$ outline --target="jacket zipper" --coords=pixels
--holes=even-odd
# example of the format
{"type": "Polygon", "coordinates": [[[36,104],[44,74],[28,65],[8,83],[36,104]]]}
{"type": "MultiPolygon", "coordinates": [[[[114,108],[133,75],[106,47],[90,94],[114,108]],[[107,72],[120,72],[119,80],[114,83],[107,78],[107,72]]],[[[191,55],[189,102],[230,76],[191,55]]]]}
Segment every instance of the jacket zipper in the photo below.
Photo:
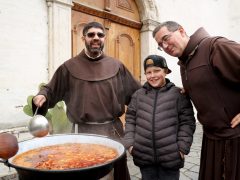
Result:
{"type": "Polygon", "coordinates": [[[153,147],[153,154],[155,163],[159,162],[157,160],[156,146],[155,141],[155,117],[156,105],[157,101],[158,91],[156,91],[154,102],[153,114],[152,125],[152,133],[153,147]]]}

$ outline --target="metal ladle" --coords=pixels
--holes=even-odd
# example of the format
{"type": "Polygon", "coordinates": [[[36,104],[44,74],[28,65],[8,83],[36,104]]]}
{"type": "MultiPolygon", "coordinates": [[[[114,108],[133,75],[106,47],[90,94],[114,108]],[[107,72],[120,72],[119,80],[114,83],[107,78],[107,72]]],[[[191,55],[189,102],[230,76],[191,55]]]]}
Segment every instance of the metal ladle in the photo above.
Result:
{"type": "Polygon", "coordinates": [[[45,117],[41,115],[37,115],[37,112],[39,108],[38,106],[33,116],[30,120],[28,126],[29,131],[33,136],[37,137],[41,137],[46,136],[49,132],[49,125],[48,121],[45,117]]]}

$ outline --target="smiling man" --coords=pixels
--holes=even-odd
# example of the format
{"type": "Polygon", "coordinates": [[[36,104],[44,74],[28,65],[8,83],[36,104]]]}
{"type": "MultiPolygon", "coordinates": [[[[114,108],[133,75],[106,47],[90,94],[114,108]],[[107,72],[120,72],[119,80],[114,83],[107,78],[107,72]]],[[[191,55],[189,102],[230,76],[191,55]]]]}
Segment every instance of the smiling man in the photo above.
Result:
{"type": "Polygon", "coordinates": [[[181,25],[173,21],[168,21],[160,24],[153,32],[153,36],[158,44],[158,47],[170,55],[179,58],[179,62],[183,86],[186,92],[190,97],[198,113],[198,120],[203,126],[203,137],[201,159],[199,176],[199,180],[218,180],[222,179],[231,180],[235,180],[240,179],[240,124],[240,44],[223,37],[211,37],[204,28],[200,28],[189,37],[181,25]]]}
{"type": "Polygon", "coordinates": [[[105,36],[105,32],[101,28],[93,27],[94,28],[90,28],[89,30],[85,28],[83,31],[83,36],[82,38],[85,43],[85,51],[86,55],[87,55],[92,59],[97,57],[101,55],[103,51],[104,45],[105,36]]]}
{"type": "MultiPolygon", "coordinates": [[[[67,116],[72,123],[78,125],[78,132],[104,135],[119,140],[123,133],[123,125],[119,118],[125,111],[125,107],[130,101],[131,95],[140,87],[140,83],[136,81],[123,64],[118,60],[108,56],[103,53],[105,37],[105,30],[102,24],[95,22],[91,22],[86,24],[83,30],[83,35],[82,39],[85,44],[85,48],[80,54],[65,62],[58,68],[50,82],[40,90],[37,96],[33,97],[33,105],[40,107],[39,111],[41,114],[45,114],[48,108],[52,108],[59,101],[65,100],[67,108],[67,116]]],[[[126,157],[124,157],[114,165],[114,180],[126,180],[130,179],[126,163],[126,157]]]]}

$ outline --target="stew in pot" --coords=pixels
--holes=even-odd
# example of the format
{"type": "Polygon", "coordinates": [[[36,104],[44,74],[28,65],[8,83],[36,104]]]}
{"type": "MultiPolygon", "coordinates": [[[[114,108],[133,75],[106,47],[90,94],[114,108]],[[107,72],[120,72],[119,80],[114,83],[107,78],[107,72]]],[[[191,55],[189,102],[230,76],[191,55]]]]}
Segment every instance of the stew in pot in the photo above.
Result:
{"type": "Polygon", "coordinates": [[[16,165],[25,167],[30,168],[34,168],[48,170],[58,170],[75,169],[93,166],[105,163],[114,159],[118,156],[118,152],[113,148],[102,145],[97,144],[77,143],[64,143],[66,144],[61,144],[43,147],[30,150],[18,155],[14,158],[12,163],[16,165]]]}

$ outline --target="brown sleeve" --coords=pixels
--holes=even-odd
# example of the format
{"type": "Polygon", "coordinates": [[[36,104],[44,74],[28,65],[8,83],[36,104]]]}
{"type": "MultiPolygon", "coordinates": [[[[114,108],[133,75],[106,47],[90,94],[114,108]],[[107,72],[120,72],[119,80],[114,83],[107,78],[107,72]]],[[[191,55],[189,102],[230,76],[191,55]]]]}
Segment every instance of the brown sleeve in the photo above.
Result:
{"type": "Polygon", "coordinates": [[[220,38],[216,40],[212,46],[210,60],[214,68],[220,76],[229,81],[235,83],[240,83],[240,44],[237,43],[233,41],[231,41],[225,38],[220,38]]]}
{"type": "Polygon", "coordinates": [[[122,67],[120,69],[123,79],[123,83],[125,94],[125,105],[128,105],[130,103],[131,97],[135,91],[139,89],[140,87],[141,89],[141,86],[140,82],[137,81],[124,65],[122,65],[122,67]]]}
{"type": "Polygon", "coordinates": [[[45,96],[47,100],[41,108],[39,108],[39,113],[44,114],[46,113],[49,108],[53,108],[57,102],[64,100],[64,97],[68,87],[68,82],[69,84],[67,73],[68,73],[66,67],[63,65],[61,65],[56,71],[53,76],[49,83],[41,87],[40,92],[39,90],[38,95],[40,94],[45,96]]]}

